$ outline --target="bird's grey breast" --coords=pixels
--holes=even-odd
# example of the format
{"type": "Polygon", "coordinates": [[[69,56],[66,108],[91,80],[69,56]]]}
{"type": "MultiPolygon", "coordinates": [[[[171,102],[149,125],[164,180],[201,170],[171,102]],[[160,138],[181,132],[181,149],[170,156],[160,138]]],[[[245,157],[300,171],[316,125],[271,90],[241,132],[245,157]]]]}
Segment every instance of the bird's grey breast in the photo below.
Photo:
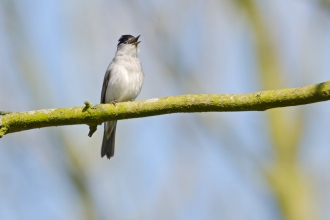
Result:
{"type": "Polygon", "coordinates": [[[143,72],[141,64],[138,58],[129,56],[116,56],[109,66],[107,71],[110,71],[110,77],[109,82],[107,87],[106,98],[106,102],[117,101],[127,101],[134,100],[138,95],[141,89],[143,81],[143,72]]]}

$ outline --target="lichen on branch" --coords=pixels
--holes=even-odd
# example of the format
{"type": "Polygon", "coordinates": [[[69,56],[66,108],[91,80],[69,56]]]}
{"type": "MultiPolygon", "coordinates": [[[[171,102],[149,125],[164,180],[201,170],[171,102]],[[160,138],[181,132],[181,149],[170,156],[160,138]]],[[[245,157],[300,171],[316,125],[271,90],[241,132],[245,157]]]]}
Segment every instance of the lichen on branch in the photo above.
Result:
{"type": "Polygon", "coordinates": [[[178,113],[217,112],[256,111],[262,111],[274,108],[302,105],[330,100],[330,81],[310,86],[289,89],[273,90],[244,94],[201,94],[197,95],[193,94],[177,96],[158,98],[140,101],[116,103],[116,105],[108,104],[103,104],[93,105],[85,101],[85,106],[68,108],[47,109],[24,112],[19,112],[2,115],[0,115],[0,137],[6,134],[15,132],[44,127],[82,124],[86,124],[91,127],[95,127],[106,121],[145,117],[167,114],[178,113]]]}

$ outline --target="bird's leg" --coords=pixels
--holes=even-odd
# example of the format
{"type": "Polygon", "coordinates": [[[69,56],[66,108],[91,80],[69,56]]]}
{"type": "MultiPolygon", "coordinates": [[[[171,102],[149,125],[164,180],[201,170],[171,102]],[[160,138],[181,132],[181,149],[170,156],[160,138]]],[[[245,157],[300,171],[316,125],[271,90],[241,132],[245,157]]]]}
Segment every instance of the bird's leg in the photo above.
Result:
{"type": "Polygon", "coordinates": [[[115,101],[110,101],[109,104],[114,104],[112,105],[116,106],[116,103],[119,101],[117,100],[113,100],[115,101]]]}

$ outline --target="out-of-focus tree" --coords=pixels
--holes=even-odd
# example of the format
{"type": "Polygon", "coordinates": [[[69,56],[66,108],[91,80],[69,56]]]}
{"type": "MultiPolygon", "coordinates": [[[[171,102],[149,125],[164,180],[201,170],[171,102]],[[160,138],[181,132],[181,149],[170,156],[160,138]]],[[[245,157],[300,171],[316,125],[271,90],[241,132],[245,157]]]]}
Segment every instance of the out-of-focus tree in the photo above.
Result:
{"type": "MultiPolygon", "coordinates": [[[[301,109],[296,108],[290,111],[286,109],[281,109],[271,110],[267,112],[268,118],[269,131],[271,136],[272,144],[275,153],[275,157],[269,168],[265,172],[265,173],[282,209],[285,219],[296,220],[302,220],[315,219],[316,214],[313,195],[310,182],[297,163],[299,148],[299,144],[304,126],[304,116],[301,109]]],[[[260,8],[254,0],[236,0],[242,11],[246,13],[252,27],[255,39],[255,45],[260,67],[260,76],[263,89],[268,90],[276,88],[282,88],[286,86],[285,81],[280,66],[280,61],[278,51],[276,51],[276,45],[271,36],[271,26],[266,24],[260,8]]]]}

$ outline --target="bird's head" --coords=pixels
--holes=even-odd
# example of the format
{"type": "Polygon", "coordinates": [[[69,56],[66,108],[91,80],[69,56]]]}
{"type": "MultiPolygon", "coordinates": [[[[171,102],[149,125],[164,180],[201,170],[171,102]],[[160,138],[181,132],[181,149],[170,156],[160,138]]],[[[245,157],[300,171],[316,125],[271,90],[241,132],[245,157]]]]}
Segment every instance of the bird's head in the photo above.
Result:
{"type": "Polygon", "coordinates": [[[119,42],[117,46],[117,54],[118,52],[123,55],[133,56],[137,56],[138,52],[139,54],[138,44],[142,41],[138,41],[138,40],[140,36],[135,37],[131,35],[122,35],[118,41],[120,41],[119,42]]]}

